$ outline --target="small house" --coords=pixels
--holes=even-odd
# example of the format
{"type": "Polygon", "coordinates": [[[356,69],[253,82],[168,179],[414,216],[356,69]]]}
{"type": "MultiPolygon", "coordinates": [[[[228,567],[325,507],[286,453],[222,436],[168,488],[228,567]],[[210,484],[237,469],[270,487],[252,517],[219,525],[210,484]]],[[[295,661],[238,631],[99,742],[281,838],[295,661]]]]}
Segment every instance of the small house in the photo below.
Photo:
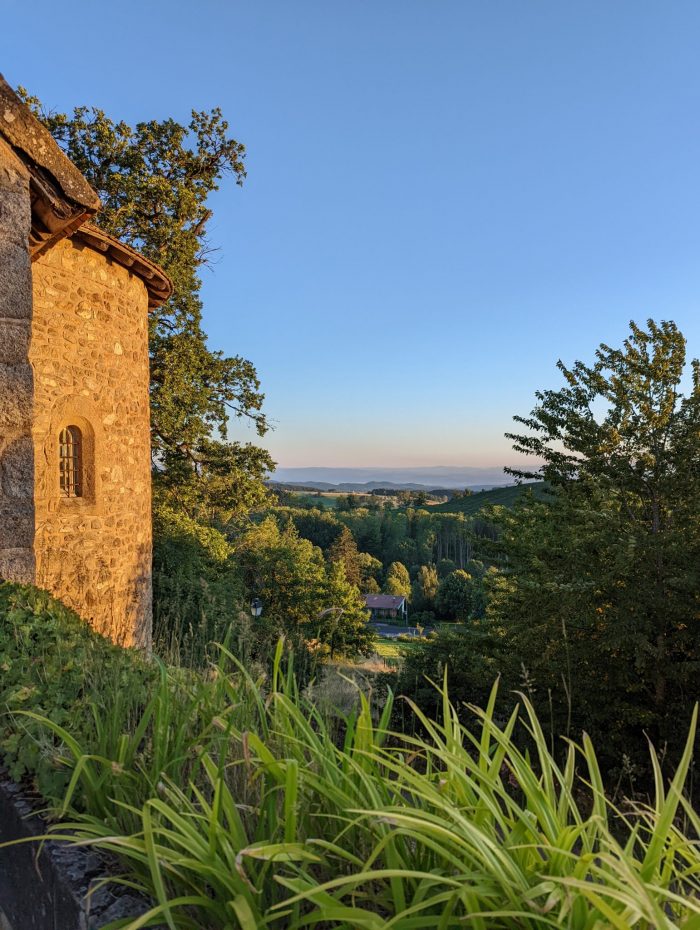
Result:
{"type": "Polygon", "coordinates": [[[369,594],[365,596],[365,604],[371,615],[371,622],[384,621],[398,621],[404,623],[407,619],[407,605],[405,596],[397,596],[382,594],[369,594]]]}

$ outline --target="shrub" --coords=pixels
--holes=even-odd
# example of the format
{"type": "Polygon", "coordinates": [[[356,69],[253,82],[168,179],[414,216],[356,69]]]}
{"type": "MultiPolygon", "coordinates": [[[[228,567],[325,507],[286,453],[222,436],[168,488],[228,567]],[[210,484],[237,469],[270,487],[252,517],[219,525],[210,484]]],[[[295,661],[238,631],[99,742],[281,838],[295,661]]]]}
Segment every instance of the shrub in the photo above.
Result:
{"type": "Polygon", "coordinates": [[[473,620],[466,624],[441,625],[423,644],[423,648],[407,653],[396,686],[397,692],[408,696],[430,717],[440,713],[441,703],[440,696],[431,682],[441,679],[446,669],[449,673],[451,696],[462,714],[468,716],[467,705],[485,703],[499,671],[499,645],[488,624],[482,621],[473,620]]]}
{"type": "MultiPolygon", "coordinates": [[[[164,666],[159,660],[113,645],[45,591],[0,583],[0,759],[14,779],[27,781],[47,799],[58,804],[68,790],[74,806],[121,830],[135,827],[133,812],[122,804],[140,806],[153,794],[164,777],[182,785],[197,779],[203,753],[220,754],[222,741],[227,746],[229,736],[220,728],[226,702],[228,664],[222,658],[216,675],[197,673],[185,668],[164,666]],[[84,761],[74,766],[78,751],[84,761]],[[72,776],[79,777],[76,785],[69,785],[72,776]]],[[[240,722],[256,709],[250,701],[239,709],[240,722]]]]}
{"type": "Polygon", "coordinates": [[[68,726],[73,736],[82,744],[94,748],[96,720],[105,723],[118,701],[123,724],[143,707],[154,671],[138,653],[115,646],[94,631],[71,611],[47,593],[33,588],[0,582],[0,755],[12,778],[19,780],[31,778],[39,792],[50,799],[60,796],[67,786],[70,770],[65,764],[66,745],[48,730],[23,714],[29,711],[43,716],[60,726],[68,726]]]}
{"type": "Polygon", "coordinates": [[[224,535],[215,528],[201,523],[161,504],[156,505],[154,516],[154,549],[153,572],[154,608],[154,644],[157,652],[187,665],[206,665],[209,645],[214,641],[220,642],[238,626],[242,605],[246,599],[243,583],[231,557],[232,547],[224,535]]]}

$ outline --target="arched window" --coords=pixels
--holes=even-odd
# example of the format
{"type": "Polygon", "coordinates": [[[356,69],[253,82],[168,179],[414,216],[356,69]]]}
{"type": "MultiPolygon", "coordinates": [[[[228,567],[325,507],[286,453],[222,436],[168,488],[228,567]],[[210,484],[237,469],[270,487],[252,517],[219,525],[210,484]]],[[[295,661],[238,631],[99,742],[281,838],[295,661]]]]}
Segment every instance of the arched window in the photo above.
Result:
{"type": "Polygon", "coordinates": [[[68,426],[61,430],[59,437],[59,465],[60,489],[62,497],[74,498],[83,496],[83,447],[81,430],[76,426],[68,426]]]}

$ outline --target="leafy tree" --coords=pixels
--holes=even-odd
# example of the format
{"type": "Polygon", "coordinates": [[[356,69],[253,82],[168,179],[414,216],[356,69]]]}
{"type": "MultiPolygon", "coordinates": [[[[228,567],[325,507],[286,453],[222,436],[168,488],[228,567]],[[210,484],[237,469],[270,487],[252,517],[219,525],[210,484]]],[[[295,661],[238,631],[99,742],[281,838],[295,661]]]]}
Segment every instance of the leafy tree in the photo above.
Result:
{"type": "Polygon", "coordinates": [[[133,127],[110,119],[101,109],[76,107],[71,115],[44,112],[38,100],[19,90],[100,196],[103,205],[94,222],[162,266],[173,282],[173,298],[150,314],[152,444],[158,491],[195,517],[220,512],[225,519],[259,505],[267,496],[261,479],[273,464],[267,452],[248,442],[225,442],[230,416],[248,419],[262,437],[268,428],[262,409],[263,398],[254,365],[240,356],[229,357],[208,348],[203,330],[199,271],[213,252],[206,235],[212,212],[207,200],[227,175],[241,185],[245,177],[244,146],[233,138],[220,110],[193,111],[187,126],[172,119],[144,121],[133,127]]]}
{"type": "Polygon", "coordinates": [[[403,563],[396,561],[390,564],[387,571],[385,582],[385,591],[389,594],[409,598],[411,594],[411,583],[409,573],[407,569],[403,563]]]}
{"type": "Polygon", "coordinates": [[[438,589],[438,577],[436,568],[432,565],[422,565],[419,569],[418,573],[412,587],[412,605],[414,610],[422,611],[433,610],[435,605],[435,599],[438,589]]]}
{"type": "Polygon", "coordinates": [[[298,535],[292,523],[281,528],[273,517],[269,517],[244,533],[234,544],[236,559],[243,573],[243,578],[250,595],[259,597],[263,603],[263,612],[256,622],[257,653],[264,658],[273,650],[279,636],[283,634],[298,651],[311,647],[322,654],[327,650],[336,653],[363,651],[371,642],[370,630],[365,633],[361,627],[366,624],[367,614],[357,588],[347,581],[342,563],[327,564],[320,549],[298,535]],[[332,642],[325,639],[332,635],[332,642]]]}
{"type": "Polygon", "coordinates": [[[364,552],[368,553],[377,559],[381,559],[382,555],[382,543],[380,521],[379,514],[370,512],[361,522],[358,526],[355,535],[359,549],[364,552]]]}
{"type": "Polygon", "coordinates": [[[646,329],[631,323],[631,333],[619,350],[601,344],[592,366],[577,361],[570,369],[559,363],[565,382],[561,389],[537,392],[538,403],[529,417],[515,417],[529,432],[511,436],[516,451],[535,456],[543,463],[537,470],[515,472],[520,476],[544,477],[556,491],[550,505],[526,500],[510,512],[502,512],[503,545],[510,570],[490,578],[489,617],[504,628],[509,653],[521,659],[543,702],[552,694],[560,731],[581,727],[604,734],[612,752],[631,744],[642,726],[658,745],[679,743],[686,726],[689,701],[700,692],[700,445],[700,365],[692,361],[689,395],[679,392],[686,361],[685,340],[674,323],[649,321],[646,329]]]}
{"type": "Polygon", "coordinates": [[[412,564],[418,560],[418,553],[416,544],[413,539],[407,538],[400,541],[393,550],[394,559],[405,564],[412,564]]]}
{"type": "Polygon", "coordinates": [[[474,601],[474,582],[470,574],[462,570],[455,570],[440,582],[435,599],[435,606],[440,615],[448,619],[466,620],[470,615],[474,601]]]}
{"type": "Polygon", "coordinates": [[[307,509],[290,509],[284,511],[284,515],[291,517],[297,530],[302,537],[309,540],[315,545],[320,547],[324,552],[328,552],[333,543],[337,538],[341,529],[341,524],[332,513],[317,508],[307,509]]]}
{"type": "Polygon", "coordinates": [[[368,623],[369,613],[356,586],[346,578],[343,563],[339,561],[331,564],[328,568],[323,594],[323,601],[329,605],[323,609],[307,623],[307,636],[310,640],[314,637],[332,660],[338,655],[370,655],[376,638],[375,633],[368,623]]]}
{"type": "Polygon", "coordinates": [[[245,597],[239,571],[231,558],[233,549],[226,537],[217,529],[207,526],[160,501],[154,508],[153,601],[153,635],[155,652],[166,657],[176,654],[181,663],[200,665],[210,658],[209,646],[213,642],[222,642],[233,626],[237,628],[240,607],[245,597]]]}
{"type": "Polygon", "coordinates": [[[445,578],[457,569],[456,563],[451,559],[445,559],[440,560],[437,565],[438,576],[441,580],[445,578]]]}
{"type": "Polygon", "coordinates": [[[379,584],[382,574],[382,564],[380,560],[365,552],[360,552],[358,558],[361,578],[360,582],[360,586],[363,593],[379,593],[381,589],[379,584]]]}
{"type": "Polygon", "coordinates": [[[359,507],[359,499],[357,494],[348,493],[346,495],[340,494],[336,497],[335,503],[337,511],[353,511],[359,507]]]}

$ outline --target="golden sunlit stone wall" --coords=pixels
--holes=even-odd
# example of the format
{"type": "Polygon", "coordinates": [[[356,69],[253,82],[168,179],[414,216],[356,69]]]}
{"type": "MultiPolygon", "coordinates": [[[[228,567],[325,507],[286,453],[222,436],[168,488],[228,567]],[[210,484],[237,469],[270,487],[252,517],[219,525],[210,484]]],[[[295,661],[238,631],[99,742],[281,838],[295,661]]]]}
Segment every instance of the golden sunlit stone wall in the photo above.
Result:
{"type": "Polygon", "coordinates": [[[59,241],[33,263],[33,321],[29,356],[34,374],[34,411],[35,525],[36,583],[56,595],[100,632],[125,645],[149,646],[151,633],[151,559],[152,555],[148,332],[148,296],[143,280],[77,238],[59,241]],[[59,476],[59,436],[63,427],[76,425],[82,433],[83,497],[67,498],[61,495],[59,476]]]}

